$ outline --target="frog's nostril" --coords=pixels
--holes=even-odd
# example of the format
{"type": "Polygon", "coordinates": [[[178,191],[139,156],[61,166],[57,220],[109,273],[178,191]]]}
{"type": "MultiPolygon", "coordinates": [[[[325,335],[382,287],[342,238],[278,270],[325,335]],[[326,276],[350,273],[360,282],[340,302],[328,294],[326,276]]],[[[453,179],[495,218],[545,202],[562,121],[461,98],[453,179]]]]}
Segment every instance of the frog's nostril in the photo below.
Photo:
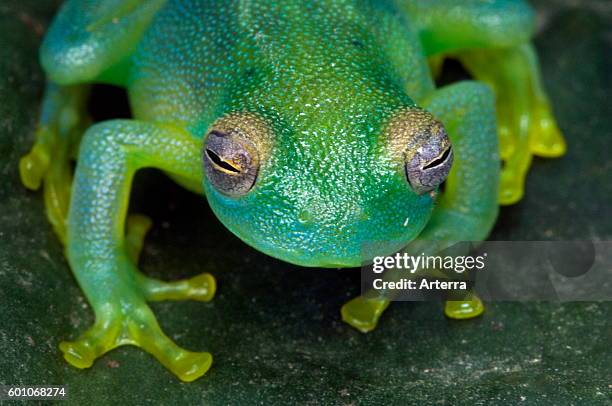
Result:
{"type": "Polygon", "coordinates": [[[297,218],[300,223],[304,225],[305,225],[309,224],[313,222],[314,218],[313,214],[310,211],[306,210],[301,210],[298,215],[297,218]]]}

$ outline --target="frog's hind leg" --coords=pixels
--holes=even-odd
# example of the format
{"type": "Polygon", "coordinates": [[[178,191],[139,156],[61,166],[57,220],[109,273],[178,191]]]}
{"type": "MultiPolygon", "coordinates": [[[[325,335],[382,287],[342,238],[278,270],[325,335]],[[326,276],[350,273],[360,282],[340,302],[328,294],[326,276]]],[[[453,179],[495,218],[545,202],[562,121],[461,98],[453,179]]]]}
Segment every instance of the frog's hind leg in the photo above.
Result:
{"type": "Polygon", "coordinates": [[[40,121],[36,134],[36,142],[30,153],[20,161],[20,172],[22,181],[29,189],[37,189],[43,184],[48,217],[60,239],[66,242],[66,223],[72,179],[70,160],[77,150],[80,138],[89,124],[85,110],[89,87],[85,83],[99,82],[120,85],[125,83],[130,62],[129,56],[157,11],[166,0],[106,0],[96,1],[68,0],[63,5],[46,33],[40,52],[40,60],[49,81],[45,93],[40,121]]]}
{"type": "Polygon", "coordinates": [[[399,8],[408,14],[416,24],[426,53],[432,62],[432,68],[439,67],[441,58],[445,56],[459,59],[475,78],[486,82],[496,92],[497,112],[501,155],[505,165],[501,175],[500,204],[513,204],[522,198],[524,186],[524,180],[533,156],[556,157],[563,155],[566,146],[553,117],[550,106],[542,86],[537,58],[530,42],[535,30],[535,13],[525,0],[465,0],[459,3],[455,0],[396,0],[399,8]]]}
{"type": "Polygon", "coordinates": [[[500,152],[504,165],[501,176],[500,197],[500,204],[514,204],[523,197],[524,181],[532,159],[532,155],[547,157],[559,157],[565,153],[566,145],[553,117],[550,104],[542,87],[537,59],[533,48],[529,43],[517,47],[504,49],[488,49],[460,52],[456,56],[475,78],[488,84],[496,93],[498,130],[500,141],[500,152]]]}
{"type": "Polygon", "coordinates": [[[76,156],[81,137],[90,122],[86,109],[86,103],[89,91],[89,87],[85,85],[61,86],[49,82],[45,92],[40,119],[36,132],[36,140],[30,152],[21,159],[19,166],[22,183],[28,188],[34,190],[44,186],[44,199],[48,218],[62,242],[66,242],[66,220],[69,206],[72,181],[72,161],[76,156]]]}

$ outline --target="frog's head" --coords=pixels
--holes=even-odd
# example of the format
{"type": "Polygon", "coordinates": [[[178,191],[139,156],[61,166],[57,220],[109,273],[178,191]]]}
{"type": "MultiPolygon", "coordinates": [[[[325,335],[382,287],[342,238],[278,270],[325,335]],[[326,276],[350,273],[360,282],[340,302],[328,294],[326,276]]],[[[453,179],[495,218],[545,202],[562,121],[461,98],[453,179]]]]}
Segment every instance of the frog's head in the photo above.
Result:
{"type": "MultiPolygon", "coordinates": [[[[418,235],[430,217],[438,187],[448,175],[453,158],[450,142],[443,125],[427,112],[412,105],[383,112],[349,116],[343,114],[300,116],[290,121],[279,118],[277,114],[265,114],[250,112],[235,112],[224,115],[210,127],[204,139],[202,156],[205,174],[205,190],[211,207],[222,222],[245,242],[274,257],[303,266],[334,267],[360,266],[363,261],[361,251],[364,243],[379,241],[410,241],[418,235]]],[[[401,248],[390,244],[390,250],[401,248]]]]}
{"type": "Polygon", "coordinates": [[[217,217],[242,240],[269,255],[298,265],[324,267],[354,267],[362,264],[362,249],[366,255],[390,254],[418,236],[430,218],[438,188],[448,175],[453,158],[450,142],[443,125],[414,102],[409,93],[421,99],[433,84],[418,57],[407,24],[383,2],[357,2],[349,7],[314,5],[310,2],[292,1],[269,7],[266,2],[252,2],[242,12],[251,19],[242,44],[232,58],[232,70],[214,77],[226,86],[207,92],[206,109],[197,125],[197,133],[204,135],[203,154],[206,196],[217,217]],[[372,247],[384,247],[388,252],[374,252],[372,247]]]}

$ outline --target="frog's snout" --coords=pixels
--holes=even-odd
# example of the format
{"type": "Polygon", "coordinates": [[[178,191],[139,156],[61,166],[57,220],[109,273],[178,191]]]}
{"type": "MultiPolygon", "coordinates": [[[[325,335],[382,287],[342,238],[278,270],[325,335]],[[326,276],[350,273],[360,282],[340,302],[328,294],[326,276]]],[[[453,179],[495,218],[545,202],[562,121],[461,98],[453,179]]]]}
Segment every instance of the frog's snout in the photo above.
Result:
{"type": "MultiPolygon", "coordinates": [[[[303,208],[299,210],[296,218],[298,223],[305,228],[316,226],[318,225],[318,217],[317,213],[322,212],[316,208],[303,208]]],[[[347,222],[353,224],[368,220],[371,216],[365,210],[360,207],[354,207],[349,209],[349,213],[341,217],[345,217],[347,222]]]]}

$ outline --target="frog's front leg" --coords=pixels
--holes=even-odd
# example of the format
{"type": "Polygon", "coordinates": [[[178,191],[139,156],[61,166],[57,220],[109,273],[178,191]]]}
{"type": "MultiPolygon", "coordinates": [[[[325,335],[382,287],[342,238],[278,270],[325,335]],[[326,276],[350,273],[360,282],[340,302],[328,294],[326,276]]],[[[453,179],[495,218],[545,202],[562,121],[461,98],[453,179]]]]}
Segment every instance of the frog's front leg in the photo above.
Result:
{"type": "Polygon", "coordinates": [[[396,0],[400,8],[409,13],[418,27],[425,50],[437,67],[445,56],[459,59],[475,78],[488,84],[495,91],[497,103],[498,132],[500,140],[500,153],[505,165],[502,174],[499,200],[501,204],[512,204],[521,199],[524,192],[524,181],[533,156],[558,157],[564,154],[567,146],[558,128],[540,78],[540,70],[536,54],[530,42],[535,26],[535,14],[525,1],[493,0],[488,1],[467,0],[458,5],[455,0],[396,0]]]}
{"type": "MultiPolygon", "coordinates": [[[[423,106],[443,123],[448,133],[454,150],[454,162],[446,182],[446,186],[428,224],[419,237],[408,249],[418,244],[419,249],[408,254],[419,255],[423,252],[429,255],[434,255],[454,242],[484,240],[493,226],[498,212],[499,161],[498,144],[495,127],[494,99],[490,90],[484,85],[474,82],[463,82],[440,89],[423,106]]],[[[375,328],[380,317],[389,304],[389,299],[384,297],[370,298],[359,296],[346,303],[341,310],[343,320],[364,333],[375,328]]],[[[474,293],[463,301],[447,301],[445,307],[445,314],[452,319],[464,319],[479,316],[484,309],[481,301],[474,293]]]]}
{"type": "MultiPolygon", "coordinates": [[[[130,188],[134,173],[142,167],[155,167],[188,179],[202,180],[202,171],[200,162],[201,142],[183,130],[172,127],[127,120],[117,120],[94,125],[85,135],[80,151],[68,221],[67,256],[76,277],[95,313],[95,325],[74,342],[62,342],[60,346],[68,363],[80,368],[90,367],[97,357],[118,346],[129,344],[138,346],[150,353],[182,380],[191,381],[204,374],[213,362],[210,353],[189,352],[179,347],[162,332],[151,310],[146,304],[146,300],[185,299],[209,300],[214,292],[214,280],[208,274],[185,281],[168,283],[148,278],[139,272],[127,248],[131,243],[126,240],[124,228],[130,188]]],[[[132,226],[141,229],[127,235],[143,237],[147,225],[137,220],[132,226]]],[[[138,241],[132,253],[138,250],[138,241]]]]}

